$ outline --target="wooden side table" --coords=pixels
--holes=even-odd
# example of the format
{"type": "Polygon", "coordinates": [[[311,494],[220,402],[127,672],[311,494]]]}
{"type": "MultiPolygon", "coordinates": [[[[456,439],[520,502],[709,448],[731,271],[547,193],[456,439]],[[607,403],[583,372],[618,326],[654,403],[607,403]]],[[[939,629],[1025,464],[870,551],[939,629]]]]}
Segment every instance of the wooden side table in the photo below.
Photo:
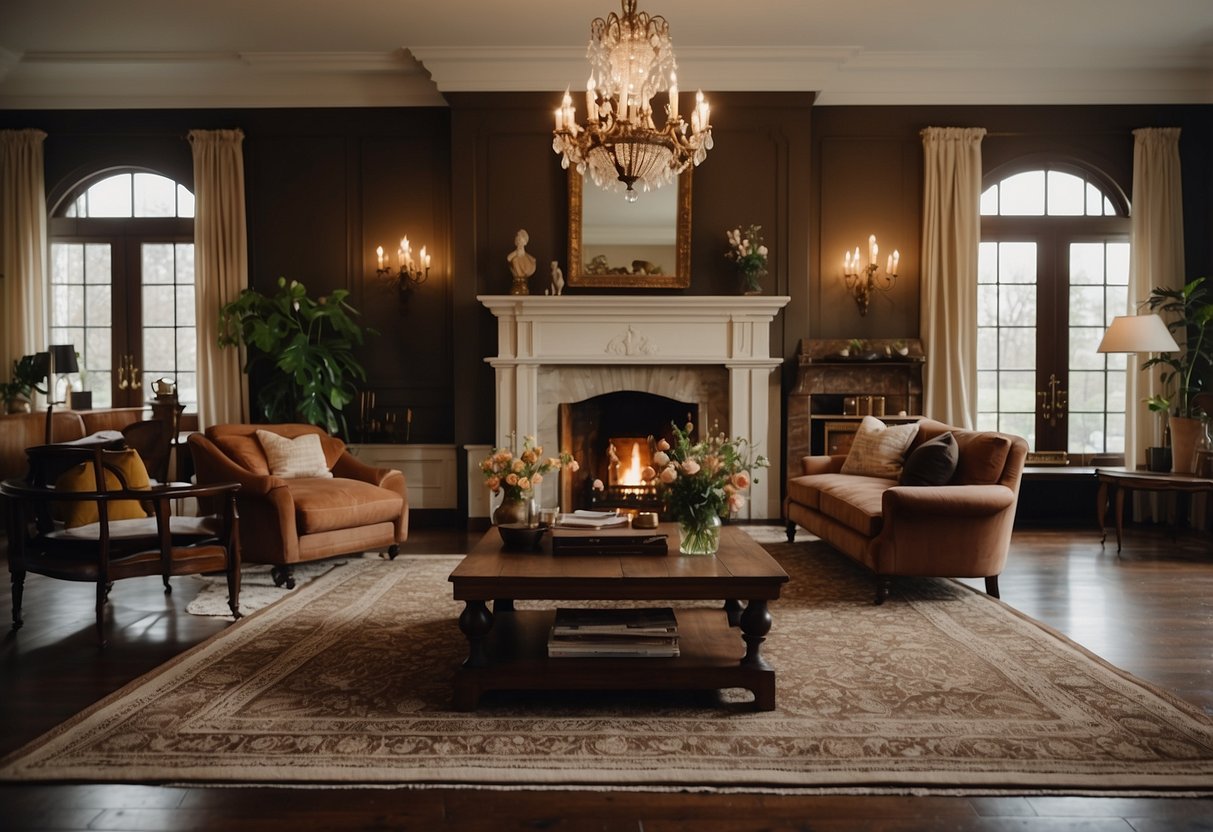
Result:
{"type": "Polygon", "coordinates": [[[1189,474],[1135,470],[1123,468],[1096,468],[1096,474],[1099,484],[1097,496],[1097,521],[1102,532],[1101,545],[1107,540],[1105,521],[1110,496],[1115,502],[1115,524],[1118,553],[1121,549],[1123,533],[1123,510],[1126,491],[1141,490],[1161,492],[1200,493],[1213,493],[1213,479],[1189,474]]]}

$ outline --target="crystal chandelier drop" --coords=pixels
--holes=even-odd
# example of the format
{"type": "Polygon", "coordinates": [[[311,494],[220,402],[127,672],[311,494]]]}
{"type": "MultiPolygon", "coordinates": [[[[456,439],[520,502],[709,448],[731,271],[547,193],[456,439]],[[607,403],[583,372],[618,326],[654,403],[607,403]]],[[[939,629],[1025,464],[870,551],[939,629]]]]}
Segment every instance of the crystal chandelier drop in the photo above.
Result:
{"type": "Polygon", "coordinates": [[[600,188],[624,191],[627,201],[635,201],[639,190],[647,191],[671,182],[692,164],[699,165],[713,146],[708,104],[699,91],[688,124],[678,114],[678,92],[675,60],[667,19],[636,10],[636,0],[622,0],[623,16],[613,14],[592,20],[588,57],[591,69],[586,91],[587,118],[584,128],[578,124],[572,98],[566,89],[561,106],[556,110],[553,150],[562,156],[562,168],[574,166],[579,174],[588,175],[600,188]],[[669,90],[664,125],[659,129],[654,122],[652,100],[657,93],[669,90]]]}

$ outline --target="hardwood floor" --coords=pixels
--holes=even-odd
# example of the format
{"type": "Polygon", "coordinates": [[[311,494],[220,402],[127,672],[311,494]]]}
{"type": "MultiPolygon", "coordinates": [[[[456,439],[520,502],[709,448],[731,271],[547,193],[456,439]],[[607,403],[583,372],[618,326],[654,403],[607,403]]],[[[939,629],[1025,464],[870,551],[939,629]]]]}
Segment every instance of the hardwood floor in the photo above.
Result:
{"type": "MultiPolygon", "coordinates": [[[[610,830],[723,832],[742,829],[895,832],[914,830],[1001,832],[1007,830],[1190,832],[1213,830],[1213,800],[1046,797],[781,797],[764,795],[642,794],[619,792],[501,792],[474,790],[190,788],[98,785],[13,786],[0,786],[0,828],[12,830],[480,829],[610,830]]],[[[1132,529],[1119,557],[1113,543],[1101,548],[1096,532],[1081,529],[1016,531],[1008,567],[1000,579],[1002,599],[1125,669],[1213,713],[1213,544],[1208,537],[1171,538],[1151,529],[1132,529]]],[[[112,596],[110,647],[100,652],[94,642],[91,587],[31,576],[26,584],[24,629],[0,641],[0,753],[7,753],[48,730],[91,703],[225,627],[227,622],[188,615],[185,584],[166,599],[156,577],[119,583],[112,596]]],[[[418,529],[403,548],[410,553],[460,553],[479,535],[457,530],[418,529]]],[[[11,597],[6,583],[0,594],[0,621],[10,621],[11,597]]]]}

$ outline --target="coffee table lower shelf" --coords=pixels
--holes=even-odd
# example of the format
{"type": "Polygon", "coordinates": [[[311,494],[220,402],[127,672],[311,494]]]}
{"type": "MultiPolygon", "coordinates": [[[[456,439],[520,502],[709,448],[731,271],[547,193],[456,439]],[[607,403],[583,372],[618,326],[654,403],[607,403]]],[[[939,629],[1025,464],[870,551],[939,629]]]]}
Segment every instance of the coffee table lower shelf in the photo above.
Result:
{"type": "Polygon", "coordinates": [[[748,664],[741,663],[747,649],[738,628],[728,626],[725,609],[676,609],[679,628],[679,658],[547,657],[547,642],[554,615],[554,610],[510,610],[494,613],[492,626],[486,638],[487,666],[478,667],[460,666],[454,680],[454,707],[463,711],[474,710],[483,694],[492,690],[693,690],[743,688],[753,692],[755,710],[773,710],[775,706],[775,671],[763,660],[748,664]]]}

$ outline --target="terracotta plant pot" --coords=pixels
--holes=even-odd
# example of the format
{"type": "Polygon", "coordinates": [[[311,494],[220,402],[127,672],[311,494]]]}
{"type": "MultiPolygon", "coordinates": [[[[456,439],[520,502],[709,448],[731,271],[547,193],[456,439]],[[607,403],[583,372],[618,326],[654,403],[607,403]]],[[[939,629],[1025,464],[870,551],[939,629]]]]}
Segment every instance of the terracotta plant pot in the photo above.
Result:
{"type": "Polygon", "coordinates": [[[1198,441],[1202,434],[1201,421],[1195,418],[1171,416],[1169,421],[1172,447],[1172,461],[1171,472],[1176,473],[1193,473],[1195,469],[1195,452],[1198,441]]]}

